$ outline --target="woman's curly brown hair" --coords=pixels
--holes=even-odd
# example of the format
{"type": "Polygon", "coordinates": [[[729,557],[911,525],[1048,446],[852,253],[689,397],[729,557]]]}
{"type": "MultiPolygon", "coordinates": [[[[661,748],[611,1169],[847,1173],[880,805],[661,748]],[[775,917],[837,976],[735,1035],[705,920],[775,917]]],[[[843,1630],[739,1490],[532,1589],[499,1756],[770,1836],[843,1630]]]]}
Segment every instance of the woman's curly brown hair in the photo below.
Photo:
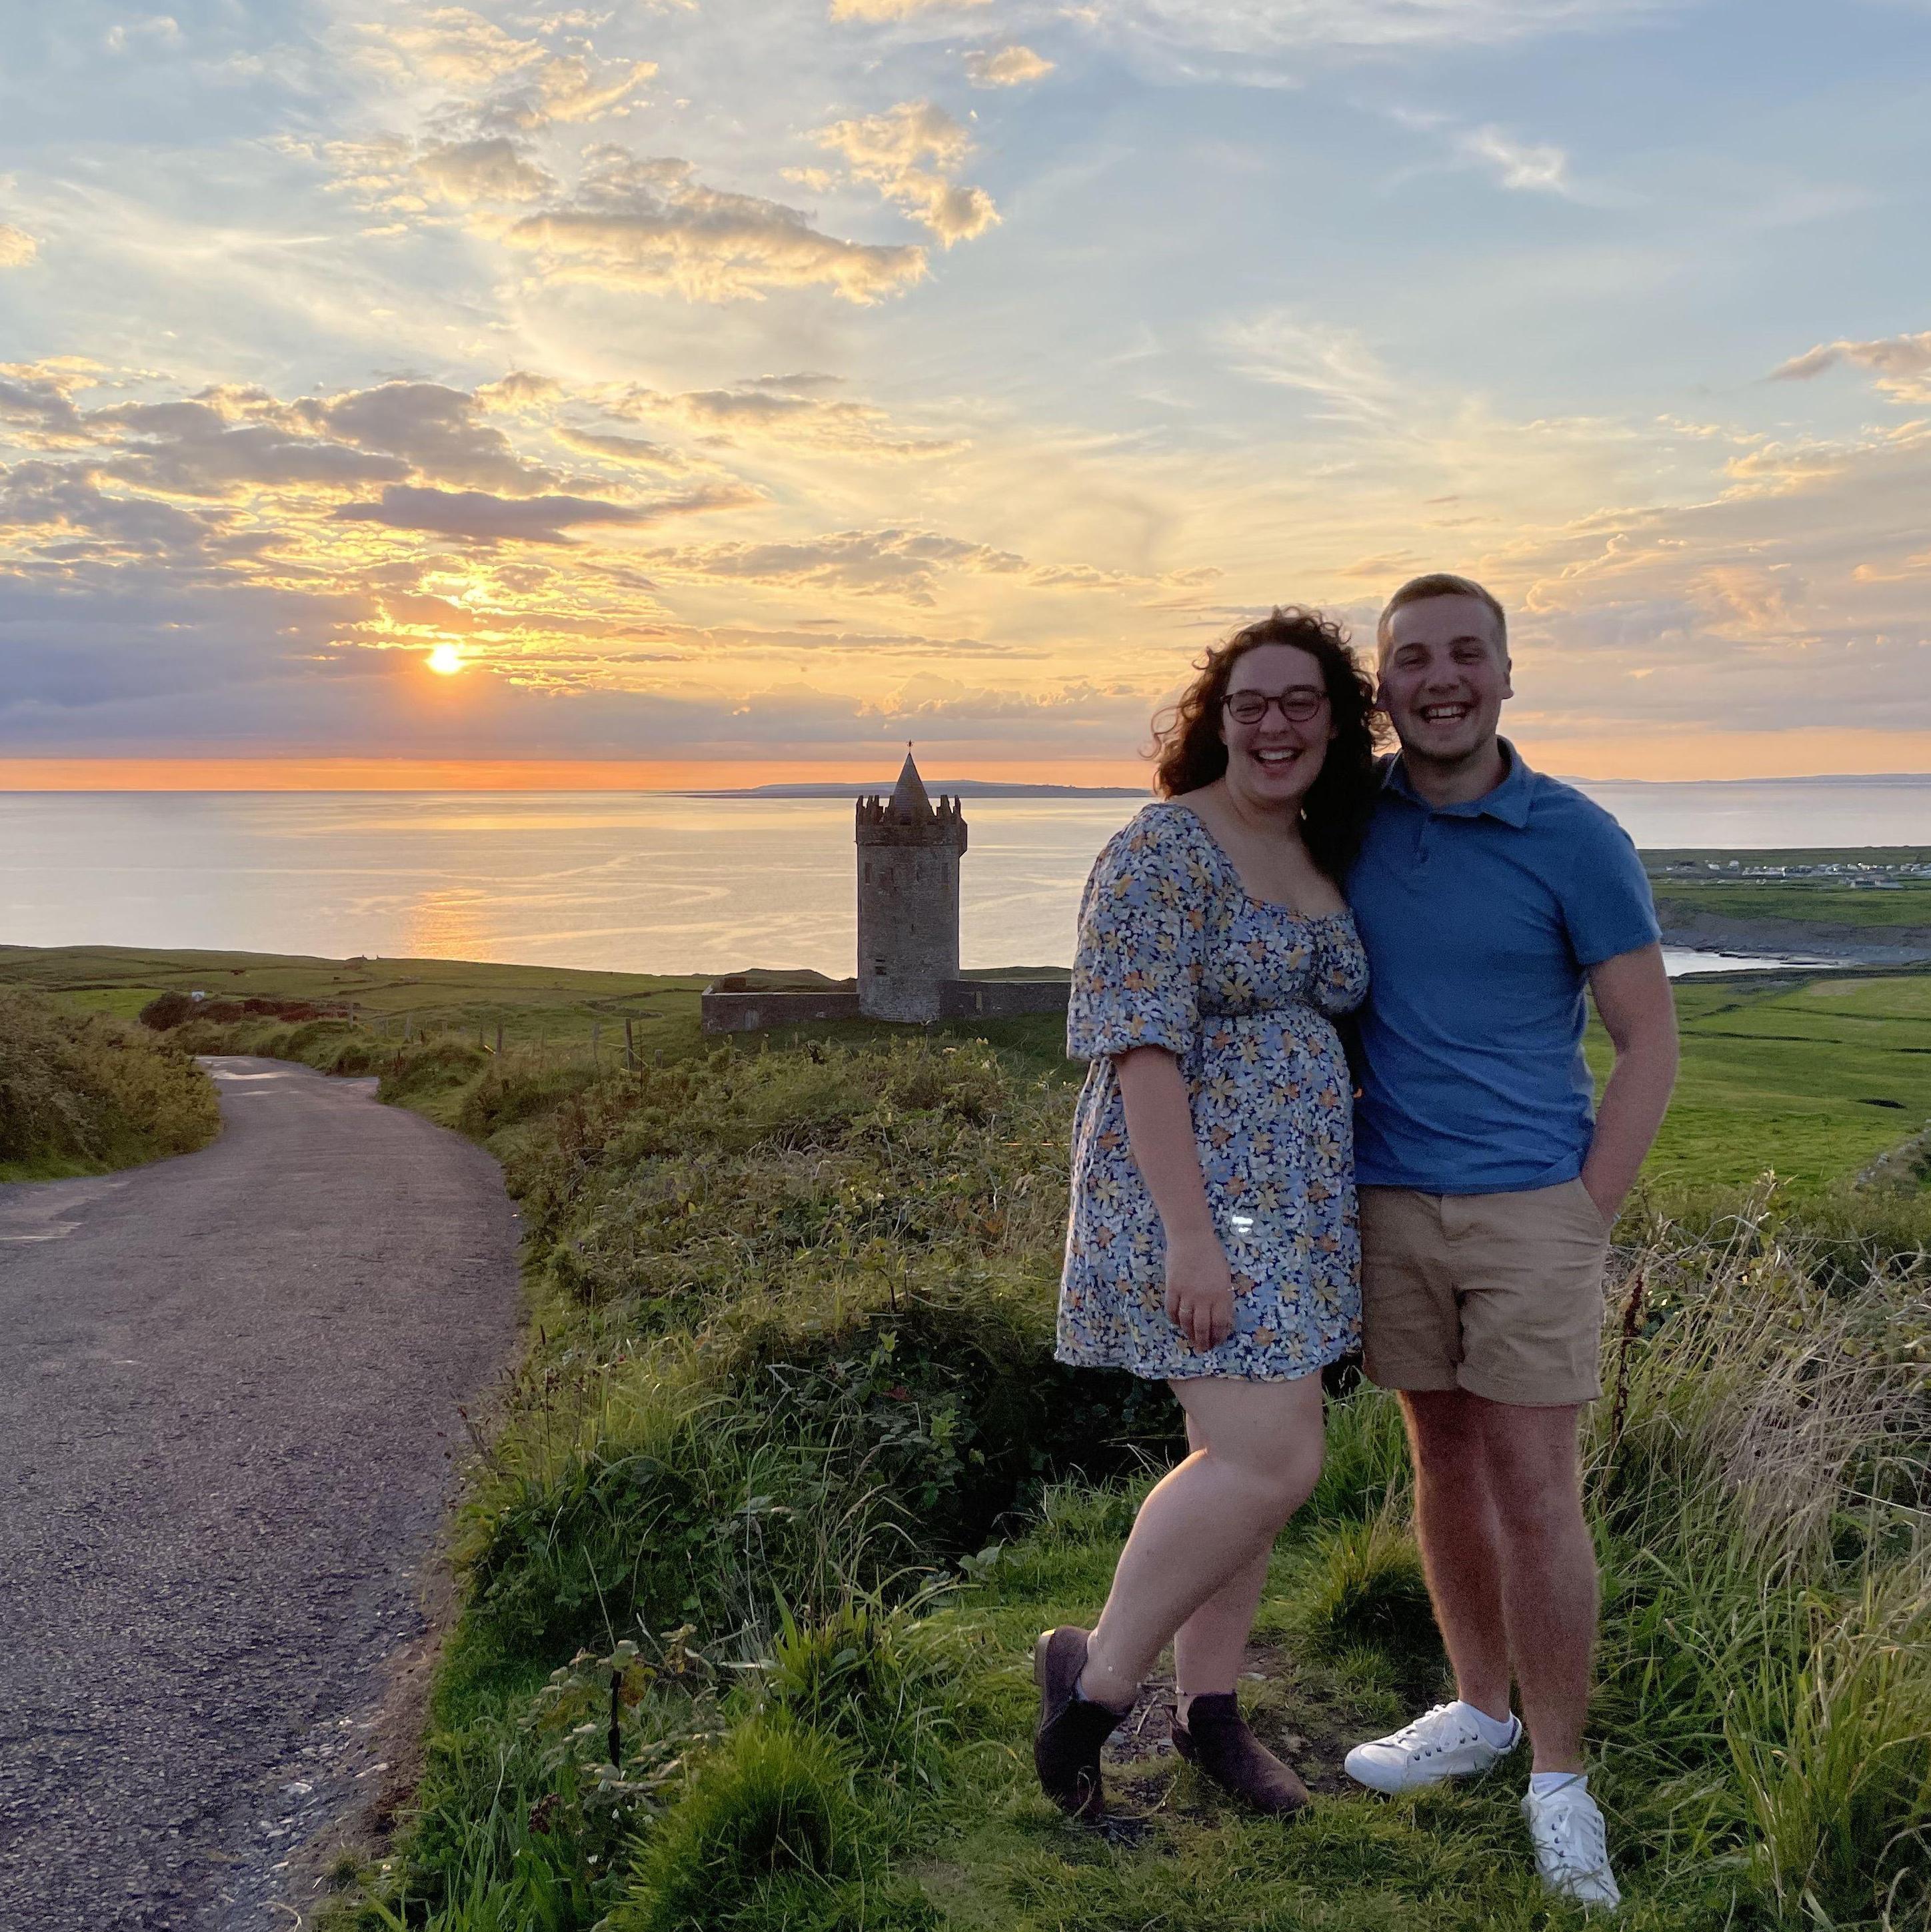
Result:
{"type": "Polygon", "coordinates": [[[1343,626],[1313,610],[1289,605],[1242,628],[1221,644],[1210,647],[1197,667],[1198,675],[1177,703],[1154,718],[1155,790],[1162,798],[1174,797],[1209,784],[1225,772],[1229,759],[1221,732],[1223,702],[1233,668],[1248,652],[1265,644],[1285,644],[1306,651],[1320,666],[1334,732],[1320,772],[1302,802],[1302,832],[1311,856],[1329,878],[1339,884],[1358,850],[1378,793],[1376,748],[1386,729],[1375,707],[1373,683],[1358,663],[1343,626]]]}

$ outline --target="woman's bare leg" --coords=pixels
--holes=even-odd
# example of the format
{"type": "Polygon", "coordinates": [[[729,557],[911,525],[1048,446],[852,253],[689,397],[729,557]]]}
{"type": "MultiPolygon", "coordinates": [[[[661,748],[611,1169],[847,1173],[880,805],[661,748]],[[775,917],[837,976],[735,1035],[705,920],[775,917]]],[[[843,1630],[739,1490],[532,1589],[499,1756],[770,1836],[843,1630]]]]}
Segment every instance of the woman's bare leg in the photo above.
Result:
{"type": "MultiPolygon", "coordinates": [[[[1233,1691],[1266,1579],[1270,1552],[1263,1551],[1194,1612],[1173,1636],[1176,1686],[1176,1720],[1183,1724],[1193,1696],[1233,1691]]],[[[1197,1451],[1206,1445],[1201,1426],[1190,1416],[1186,1423],[1190,1448],[1197,1451]]]]}
{"type": "Polygon", "coordinates": [[[1085,1696],[1117,1707],[1130,1704],[1164,1646],[1210,1604],[1213,1606],[1185,1651],[1186,1691],[1197,1695],[1221,1685],[1193,1681],[1192,1670],[1227,1671],[1230,1690],[1265,1578],[1266,1559],[1281,1528],[1311,1493],[1320,1475],[1323,1442],[1321,1379],[1317,1373],[1284,1383],[1208,1377],[1170,1383],[1187,1413],[1192,1453],[1148,1494],[1120,1558],[1107,1605],[1090,1638],[1080,1688],[1085,1696]]]}

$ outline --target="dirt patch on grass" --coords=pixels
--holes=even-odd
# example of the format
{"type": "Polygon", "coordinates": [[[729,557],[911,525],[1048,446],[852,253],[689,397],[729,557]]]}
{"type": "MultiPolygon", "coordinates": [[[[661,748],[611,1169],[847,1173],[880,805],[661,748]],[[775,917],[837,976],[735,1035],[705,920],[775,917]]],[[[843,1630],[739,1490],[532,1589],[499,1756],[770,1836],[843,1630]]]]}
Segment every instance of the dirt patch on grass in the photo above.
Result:
{"type": "MultiPolygon", "coordinates": [[[[1355,1744],[1386,1729],[1385,1723],[1320,1682],[1281,1645],[1253,1646],[1239,1688],[1242,1708],[1259,1740],[1294,1769],[1317,1797],[1338,1796],[1355,1789],[1341,1767],[1345,1753],[1355,1744]]],[[[1177,1693],[1170,1675],[1150,1678],[1133,1712],[1108,1743],[1102,1758],[1110,1809],[1104,1834],[1115,1842],[1133,1844],[1145,1836],[1156,1815],[1206,1819],[1229,1802],[1209,1780],[1184,1765],[1172,1742],[1177,1693]]]]}

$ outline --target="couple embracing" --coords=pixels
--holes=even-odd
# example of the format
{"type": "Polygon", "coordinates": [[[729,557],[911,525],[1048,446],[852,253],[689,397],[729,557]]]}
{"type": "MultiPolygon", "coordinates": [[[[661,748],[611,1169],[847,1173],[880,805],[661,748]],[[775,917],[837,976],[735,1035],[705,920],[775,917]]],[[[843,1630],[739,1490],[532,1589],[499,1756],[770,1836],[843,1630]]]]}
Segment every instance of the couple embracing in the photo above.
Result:
{"type": "Polygon", "coordinates": [[[1609,816],[1573,789],[1530,770],[1497,729],[1512,675],[1503,609],[1479,584],[1440,573],[1404,585],[1381,615],[1371,680],[1335,625],[1304,610],[1278,610],[1211,651],[1160,737],[1158,794],[1101,853],[1083,896],[1069,1018],[1069,1050],[1092,1063],[1077,1112],[1059,1356],[1166,1381],[1183,1408],[1191,1451],[1142,1504],[1097,1624],[1046,1631],[1035,1650],[1041,1703],[1035,1760],[1047,1793],[1077,1816],[1102,1814],[1101,1748],[1170,1640],[1178,1685],[1174,1742],[1182,1755],[1239,1799],[1283,1816],[1308,1804],[1307,1787],[1245,1724],[1234,1690],[1276,1534],[1314,1490],[1323,1456],[1323,1369],[1360,1348],[1368,1377],[1400,1395],[1414,1464],[1416,1531],[1458,1696],[1346,1757],[1356,1781],[1392,1793],[1488,1770],[1528,1735],[1533,1763],[1524,1806],[1539,1871],[1552,1891],[1588,1905],[1617,1904],[1602,1815],[1588,1790],[1581,1747],[1598,1608],[1595,1556],[1579,1494],[1578,1419],[1596,1396],[1609,1228],[1660,1123],[1675,1071],[1674,1020],[1649,886],[1632,843],[1609,816]],[[1599,1114],[1581,1049],[1588,988],[1617,1053],[1599,1114]],[[1359,1049],[1352,1071],[1333,1022],[1353,1012],[1359,1049]],[[1376,756],[1383,716],[1400,748],[1376,756]]]}

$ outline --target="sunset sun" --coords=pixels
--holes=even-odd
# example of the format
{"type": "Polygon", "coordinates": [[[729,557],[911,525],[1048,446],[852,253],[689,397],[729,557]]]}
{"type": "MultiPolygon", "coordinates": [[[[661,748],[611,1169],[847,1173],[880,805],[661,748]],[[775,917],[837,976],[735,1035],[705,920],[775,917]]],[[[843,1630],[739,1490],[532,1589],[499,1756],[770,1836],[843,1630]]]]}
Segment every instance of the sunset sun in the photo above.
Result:
{"type": "Polygon", "coordinates": [[[436,646],[429,653],[426,661],[429,669],[440,676],[454,676],[464,668],[464,659],[459,647],[449,643],[436,646]]]}

